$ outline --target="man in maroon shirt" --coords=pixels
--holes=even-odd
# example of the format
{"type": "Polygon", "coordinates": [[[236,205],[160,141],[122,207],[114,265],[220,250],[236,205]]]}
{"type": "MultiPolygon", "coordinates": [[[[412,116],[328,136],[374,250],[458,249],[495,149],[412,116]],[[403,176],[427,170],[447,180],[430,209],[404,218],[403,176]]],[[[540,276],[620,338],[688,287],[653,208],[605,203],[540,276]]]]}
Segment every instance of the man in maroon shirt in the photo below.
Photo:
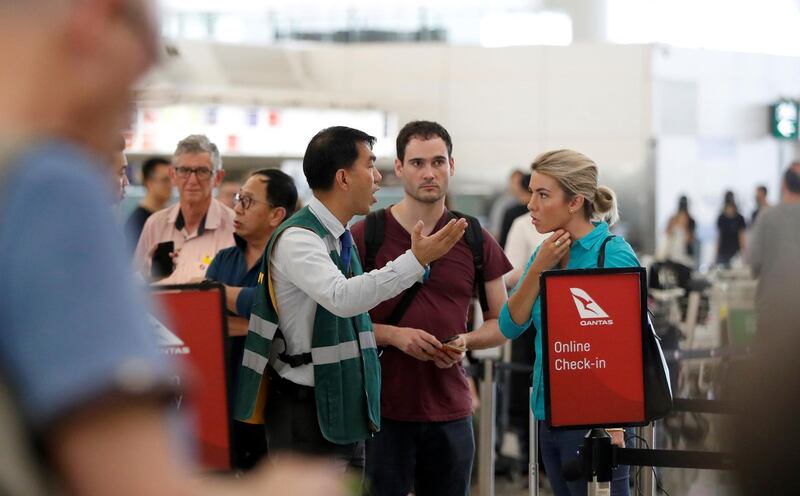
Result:
{"type": "MultiPolygon", "coordinates": [[[[388,325],[389,317],[402,298],[402,294],[379,305],[370,312],[378,345],[387,346],[382,356],[381,431],[367,443],[366,470],[373,496],[406,495],[413,489],[418,496],[468,495],[474,450],[471,399],[466,375],[461,365],[467,341],[460,335],[466,332],[467,315],[475,284],[475,271],[472,252],[464,237],[446,255],[430,265],[428,276],[397,325],[388,325]],[[444,347],[441,342],[453,336],[459,336],[444,347]]],[[[430,234],[446,224],[449,216],[444,204],[450,177],[454,175],[451,137],[440,124],[416,120],[406,125],[398,134],[395,172],[404,185],[404,197],[400,202],[385,210],[385,232],[383,241],[375,256],[375,268],[381,267],[411,247],[410,233],[418,220],[422,220],[430,234]]],[[[483,229],[484,278],[489,310],[483,313],[485,321],[475,336],[500,336],[497,318],[507,296],[502,276],[513,268],[500,247],[487,231],[483,229]]],[[[363,220],[351,228],[360,255],[365,255],[365,224],[363,220]]],[[[469,346],[476,349],[498,344],[492,339],[469,339],[469,346]]]]}

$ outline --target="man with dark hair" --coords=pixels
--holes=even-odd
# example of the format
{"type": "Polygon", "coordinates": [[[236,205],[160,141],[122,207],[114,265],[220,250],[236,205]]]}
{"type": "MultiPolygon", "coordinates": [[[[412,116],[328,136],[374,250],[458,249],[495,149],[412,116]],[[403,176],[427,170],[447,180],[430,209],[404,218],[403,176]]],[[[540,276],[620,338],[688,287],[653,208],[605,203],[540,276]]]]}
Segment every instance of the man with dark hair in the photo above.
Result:
{"type": "Polygon", "coordinates": [[[527,206],[530,200],[531,194],[528,188],[531,174],[524,174],[520,176],[519,181],[511,190],[516,199],[516,203],[509,205],[504,212],[501,221],[498,234],[498,241],[501,246],[505,246],[507,241],[508,234],[515,219],[521,216],[529,214],[527,206]]]}
{"type": "Polygon", "coordinates": [[[752,230],[749,245],[749,260],[753,273],[758,279],[758,284],[756,297],[757,329],[760,339],[772,337],[781,329],[788,330],[797,330],[797,324],[800,320],[800,307],[797,303],[797,283],[800,279],[800,162],[795,162],[784,172],[782,184],[782,202],[760,212],[759,217],[752,230]]]}
{"type": "Polygon", "coordinates": [[[758,216],[761,211],[765,208],[769,207],[768,196],[768,191],[766,185],[759,185],[756,189],[756,207],[752,214],[751,222],[751,226],[755,223],[758,216]]]}
{"type": "Polygon", "coordinates": [[[151,157],[144,162],[141,169],[142,175],[142,183],[146,191],[145,196],[137,207],[130,215],[125,224],[126,233],[131,241],[134,249],[137,244],[146,220],[155,212],[164,208],[171,196],[172,192],[170,174],[171,163],[166,159],[158,157],[151,157]]]}
{"type": "Polygon", "coordinates": [[[121,161],[112,166],[112,156],[121,152],[119,133],[130,121],[132,86],[158,58],[158,30],[153,6],[145,0],[0,0],[0,51],[9,67],[0,77],[0,254],[0,435],[0,494],[33,496],[59,494],[134,496],[268,494],[343,494],[335,477],[308,462],[295,462],[243,482],[199,477],[175,445],[176,412],[172,407],[174,370],[158,350],[145,316],[150,309],[131,279],[124,238],[109,207],[122,191],[121,161]]]}
{"type": "MultiPolygon", "coordinates": [[[[207,271],[206,279],[224,283],[228,311],[237,316],[228,319],[229,337],[229,356],[231,384],[236,384],[244,350],[247,323],[245,319],[249,319],[258,278],[261,259],[270,237],[277,227],[294,213],[298,194],[292,177],[277,169],[262,169],[252,173],[239,192],[234,195],[235,203],[234,236],[236,244],[217,253],[207,271]]],[[[264,452],[263,427],[236,422],[234,426],[235,446],[234,463],[238,468],[247,469],[253,466],[264,452]]]]}
{"type": "MultiPolygon", "coordinates": [[[[466,349],[481,349],[506,340],[500,334],[497,318],[507,298],[503,275],[512,269],[500,246],[475,218],[469,233],[475,240],[473,228],[481,232],[481,269],[475,265],[473,249],[467,236],[431,266],[422,285],[380,305],[370,311],[378,344],[386,346],[381,359],[382,381],[381,408],[383,429],[367,442],[367,474],[374,496],[405,495],[414,489],[418,495],[468,495],[474,448],[474,439],[471,420],[472,404],[467,378],[461,364],[466,349]],[[468,312],[476,286],[485,292],[484,324],[466,336],[468,312]],[[395,310],[405,304],[405,311],[398,317],[395,310]],[[491,334],[495,339],[484,339],[491,334]]],[[[422,232],[433,235],[455,215],[447,210],[444,205],[450,178],[455,172],[451,138],[441,125],[428,121],[415,121],[404,126],[397,137],[397,157],[394,168],[405,189],[401,202],[369,216],[381,216],[384,237],[374,254],[374,267],[381,267],[412,245],[416,222],[421,218],[427,228],[422,232]]],[[[363,220],[352,227],[359,253],[366,257],[373,257],[368,244],[376,244],[369,231],[381,231],[363,220]]]]}
{"type": "Polygon", "coordinates": [[[226,178],[222,180],[217,189],[216,199],[229,208],[233,209],[235,204],[235,200],[234,198],[241,185],[239,181],[235,179],[226,178]]]}
{"type": "Polygon", "coordinates": [[[375,157],[371,149],[376,139],[361,131],[346,127],[331,127],[318,132],[309,143],[303,161],[304,173],[313,193],[311,201],[277,229],[270,240],[263,260],[246,342],[237,401],[237,419],[253,422],[265,420],[269,453],[291,450],[333,457],[343,469],[349,468],[364,472],[364,440],[380,430],[380,366],[368,310],[412,285],[423,276],[424,267],[447,252],[462,236],[466,222],[452,221],[435,235],[423,236],[421,219],[413,229],[411,248],[379,270],[363,274],[347,225],[354,215],[366,215],[373,202],[381,176],[375,167],[375,157]],[[270,392],[262,420],[261,416],[265,375],[270,377],[270,392]]]}

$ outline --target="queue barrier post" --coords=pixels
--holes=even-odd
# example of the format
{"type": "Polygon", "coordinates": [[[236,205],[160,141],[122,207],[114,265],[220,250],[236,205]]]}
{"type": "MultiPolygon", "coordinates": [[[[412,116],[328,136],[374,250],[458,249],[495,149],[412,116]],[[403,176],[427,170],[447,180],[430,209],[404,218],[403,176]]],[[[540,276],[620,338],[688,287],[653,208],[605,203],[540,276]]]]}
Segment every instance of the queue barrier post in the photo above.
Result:
{"type": "MultiPolygon", "coordinates": [[[[529,496],[539,496],[539,476],[538,453],[538,425],[533,413],[532,409],[528,408],[529,418],[529,496]]],[[[533,389],[532,386],[529,390],[529,396],[533,395],[533,389]]]]}
{"type": "Polygon", "coordinates": [[[495,403],[494,363],[490,358],[482,362],[482,373],[479,390],[480,398],[479,439],[478,468],[478,483],[480,494],[484,496],[495,496],[494,485],[495,448],[494,433],[496,412],[495,403]]]}

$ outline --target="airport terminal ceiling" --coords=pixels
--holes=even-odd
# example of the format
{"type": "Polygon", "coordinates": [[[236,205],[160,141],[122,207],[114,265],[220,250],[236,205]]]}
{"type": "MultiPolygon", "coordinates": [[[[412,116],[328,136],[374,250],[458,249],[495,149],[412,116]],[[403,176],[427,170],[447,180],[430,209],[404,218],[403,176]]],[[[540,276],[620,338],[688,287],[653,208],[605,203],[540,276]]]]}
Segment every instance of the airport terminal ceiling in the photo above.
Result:
{"type": "Polygon", "coordinates": [[[601,164],[601,181],[618,190],[627,235],[644,251],[652,253],[679,196],[687,193],[698,216],[699,235],[711,247],[722,190],[735,190],[745,211],[752,209],[752,184],[766,183],[777,200],[779,170],[796,155],[796,140],[779,140],[770,134],[768,111],[777,100],[800,98],[800,61],[792,55],[798,34],[787,26],[800,19],[800,8],[795,0],[725,4],[725,18],[718,17],[720,2],[596,0],[513,2],[349,2],[333,5],[323,2],[193,2],[163,1],[166,61],[140,84],[136,121],[131,136],[133,156],[169,152],[173,137],[193,121],[220,142],[233,172],[299,158],[310,134],[334,121],[357,123],[379,138],[376,153],[384,170],[391,168],[395,130],[410,119],[426,118],[443,122],[454,135],[458,185],[482,184],[490,195],[501,190],[511,169],[526,168],[537,154],[549,149],[567,147],[585,152],[601,164]],[[558,19],[551,39],[514,38],[487,40],[485,27],[497,22],[508,31],[528,31],[544,19],[558,19]],[[350,34],[363,33],[440,33],[440,37],[400,36],[381,40],[350,34]],[[346,36],[291,38],[284,26],[293,26],[306,34],[350,33],[346,36]],[[144,118],[156,116],[168,132],[147,132],[144,118]],[[239,33],[226,39],[225,29],[239,33]],[[281,119],[295,114],[302,121],[281,119]],[[275,38],[276,29],[288,36],[275,38]]]}

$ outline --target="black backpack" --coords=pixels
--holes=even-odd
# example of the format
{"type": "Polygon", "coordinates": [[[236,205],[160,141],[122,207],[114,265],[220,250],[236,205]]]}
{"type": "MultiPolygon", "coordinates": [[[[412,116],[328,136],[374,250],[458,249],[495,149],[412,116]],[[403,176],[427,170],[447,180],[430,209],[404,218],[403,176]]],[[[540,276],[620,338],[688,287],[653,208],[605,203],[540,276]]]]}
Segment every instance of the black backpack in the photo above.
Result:
{"type": "MultiPolygon", "coordinates": [[[[486,294],[484,273],[483,234],[480,222],[474,217],[454,211],[448,211],[448,221],[452,219],[464,218],[469,222],[464,234],[464,238],[472,253],[475,272],[474,285],[481,307],[484,312],[488,310],[488,302],[486,294]]],[[[375,269],[375,258],[378,250],[384,241],[385,233],[385,208],[370,212],[366,217],[364,237],[365,244],[364,273],[375,269]]],[[[421,287],[421,283],[415,283],[412,287],[405,291],[403,297],[393,311],[386,324],[396,325],[404,315],[414,297],[421,287]]]]}

